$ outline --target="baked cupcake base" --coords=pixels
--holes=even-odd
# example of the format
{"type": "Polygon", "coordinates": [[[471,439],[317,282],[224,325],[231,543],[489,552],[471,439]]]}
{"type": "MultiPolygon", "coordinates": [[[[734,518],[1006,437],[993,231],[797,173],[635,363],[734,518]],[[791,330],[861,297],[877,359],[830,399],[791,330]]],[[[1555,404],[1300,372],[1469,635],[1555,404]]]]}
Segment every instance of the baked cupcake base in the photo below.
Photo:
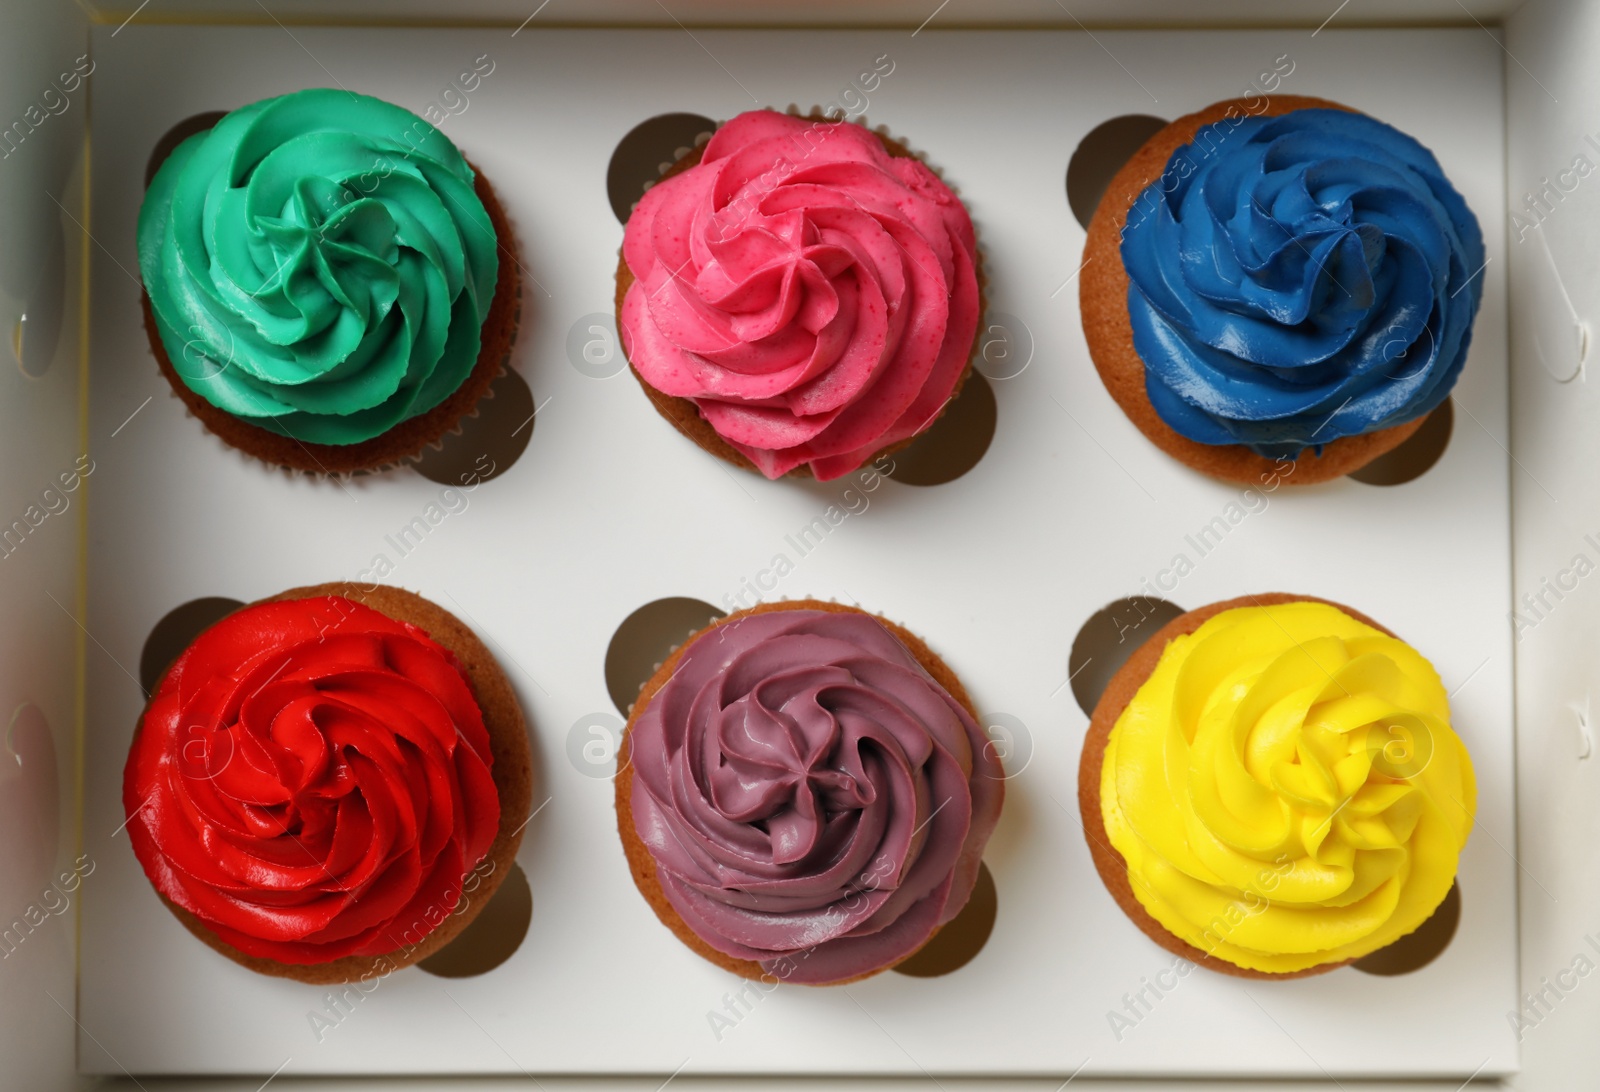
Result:
{"type": "MultiPolygon", "coordinates": [[[[705,418],[693,400],[662,393],[648,383],[629,359],[629,369],[658,413],[702,449],[740,468],[759,474],[759,470],[751,460],[720,435],[705,418]]],[[[968,359],[949,397],[934,416],[914,435],[875,452],[863,466],[908,447],[926,433],[959,395],[972,371],[972,361],[982,343],[983,315],[986,309],[986,283],[980,246],[974,257],[975,273],[978,281],[980,318],[968,359]]],[[[615,281],[614,312],[620,330],[623,304],[629,289],[636,279],[620,250],[615,281]]],[[[658,184],[699,164],[704,150],[703,144],[692,149],[661,173],[658,184]]],[[[920,159],[908,146],[882,132],[873,130],[886,152],[893,157],[920,159]]],[[[783,476],[808,479],[814,477],[808,464],[802,463],[783,476]]],[[[826,122],[834,121],[816,112],[805,116],[809,121],[826,122]]]]}
{"type": "Polygon", "coordinates": [[[1185,613],[1165,625],[1140,646],[1109,682],[1095,708],[1083,743],[1078,776],[1080,815],[1090,853],[1101,879],[1123,912],[1153,941],[1168,951],[1207,969],[1239,977],[1259,979],[1290,979],[1322,974],[1346,965],[1354,960],[1324,964],[1294,972],[1276,973],[1244,968],[1204,952],[1168,931],[1141,904],[1132,890],[1125,859],[1112,845],[1102,816],[1100,784],[1105,752],[1115,724],[1142,685],[1154,671],[1170,641],[1192,633],[1213,616],[1235,608],[1272,606],[1298,602],[1322,602],[1389,636],[1396,636],[1371,618],[1342,604],[1312,596],[1265,592],[1213,604],[1185,613]]]}
{"type": "MultiPolygon", "coordinates": [[[[725,970],[748,979],[766,981],[776,977],[755,961],[739,959],[717,950],[695,933],[675,910],[660,884],[654,859],[636,832],[631,804],[633,778],[628,772],[631,766],[631,732],[640,715],[673,674],[682,655],[694,641],[718,627],[751,615],[791,610],[868,614],[878,620],[910,651],[915,660],[977,721],[978,715],[966,691],[952,670],[916,634],[885,618],[847,605],[810,599],[765,603],[733,613],[686,637],[642,688],[631,709],[618,752],[618,772],[613,780],[619,833],[634,883],[660,921],[690,950],[725,970]]],[[[826,983],[800,983],[805,985],[836,986],[872,977],[917,954],[920,948],[895,961],[861,975],[826,983]]],[[[929,940],[942,928],[936,927],[929,940]]]]}
{"type": "MultiPolygon", "coordinates": [[[[343,582],[293,588],[259,602],[274,602],[340,595],[394,619],[415,625],[461,661],[488,731],[492,758],[491,775],[498,791],[501,813],[499,829],[484,862],[493,865],[484,876],[481,862],[474,871],[482,877],[467,898],[479,909],[488,902],[512,867],[531,804],[533,772],[527,729],[519,704],[505,674],[481,640],[453,614],[419,595],[399,588],[343,582]]],[[[465,929],[476,916],[476,910],[451,915],[413,946],[377,956],[348,956],[316,964],[290,964],[246,954],[222,939],[192,914],[158,893],[163,903],[196,937],[223,955],[255,972],[315,984],[337,984],[381,977],[435,954],[465,929]]],[[[155,689],[159,691],[168,671],[164,669],[155,689]]]]}
{"type": "Polygon", "coordinates": [[[1277,116],[1302,109],[1321,108],[1356,112],[1339,103],[1307,96],[1272,95],[1263,111],[1240,99],[1224,101],[1175,120],[1154,135],[1113,177],[1089,225],[1080,282],[1080,305],[1083,327],[1093,361],[1108,392],[1128,417],[1151,442],[1178,461],[1215,478],[1252,486],[1274,482],[1292,485],[1316,484],[1340,478],[1401,444],[1420,428],[1427,415],[1391,428],[1336,439],[1324,446],[1320,455],[1308,447],[1296,460],[1266,458],[1242,445],[1207,445],[1186,438],[1162,420],[1148,398],[1145,364],[1135,349],[1127,301],[1129,279],[1119,250],[1128,212],[1146,188],[1161,178],[1172,155],[1204,127],[1231,116],[1277,116]]]}
{"type": "Polygon", "coordinates": [[[506,370],[521,315],[521,275],[515,256],[515,239],[504,210],[486,176],[474,167],[474,188],[494,227],[500,252],[495,292],[481,328],[481,350],[474,368],[456,391],[428,412],[401,422],[375,438],[350,445],[309,443],[276,433],[217,407],[187,385],[175,370],[157,329],[148,293],[141,295],[146,337],[163,376],[188,411],[225,443],[266,462],[307,474],[337,476],[381,470],[418,457],[426,448],[457,428],[461,419],[473,413],[495,379],[506,370]]]}

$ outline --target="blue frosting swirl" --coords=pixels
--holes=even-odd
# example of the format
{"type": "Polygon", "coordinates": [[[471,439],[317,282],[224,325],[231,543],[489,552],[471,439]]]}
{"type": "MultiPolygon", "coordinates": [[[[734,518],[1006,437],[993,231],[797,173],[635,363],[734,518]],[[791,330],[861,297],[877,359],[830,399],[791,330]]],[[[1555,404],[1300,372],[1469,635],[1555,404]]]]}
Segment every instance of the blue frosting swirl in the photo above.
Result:
{"type": "Polygon", "coordinates": [[[1145,365],[1147,395],[1160,418],[1181,435],[1203,444],[1244,444],[1262,456],[1297,456],[1306,448],[1404,423],[1431,412],[1448,396],[1465,359],[1481,294],[1484,245],[1477,221],[1427,148],[1396,129],[1364,115],[1331,109],[1302,109],[1274,117],[1228,118],[1203,128],[1172,156],[1163,175],[1131,207],[1121,241],[1134,346],[1145,365]]]}

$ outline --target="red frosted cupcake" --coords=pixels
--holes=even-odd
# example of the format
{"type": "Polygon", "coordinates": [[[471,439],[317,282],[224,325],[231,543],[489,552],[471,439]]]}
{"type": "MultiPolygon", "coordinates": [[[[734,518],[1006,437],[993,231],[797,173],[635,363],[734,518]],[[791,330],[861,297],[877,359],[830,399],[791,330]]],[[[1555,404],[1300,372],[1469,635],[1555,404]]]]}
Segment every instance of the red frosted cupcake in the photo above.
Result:
{"type": "Polygon", "coordinates": [[[628,221],[617,277],[617,323],[634,372],[658,410],[705,450],[771,478],[793,473],[829,480],[850,473],[878,455],[903,446],[935,421],[968,376],[982,308],[975,233],[967,211],[953,192],[902,144],[852,123],[811,119],[762,110],[742,114],[722,126],[704,147],[688,153],[645,195],[628,221]]]}
{"type": "Polygon", "coordinates": [[[124,798],[131,844],[154,887],[174,914],[203,941],[253,970],[313,982],[336,982],[380,975],[427,957],[460,932],[493,893],[514,859],[530,796],[531,774],[526,728],[510,686],[483,644],[450,613],[402,589],[339,584],[296,590],[241,609],[204,632],[167,670],[143,712],[125,770],[124,798]]]}

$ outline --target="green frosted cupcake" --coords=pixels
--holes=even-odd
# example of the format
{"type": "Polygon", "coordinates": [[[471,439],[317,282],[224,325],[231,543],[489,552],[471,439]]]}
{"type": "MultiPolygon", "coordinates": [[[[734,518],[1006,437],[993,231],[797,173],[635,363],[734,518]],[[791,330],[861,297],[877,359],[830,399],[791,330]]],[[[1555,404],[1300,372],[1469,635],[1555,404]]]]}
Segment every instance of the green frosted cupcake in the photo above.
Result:
{"type": "Polygon", "coordinates": [[[516,330],[520,288],[510,227],[490,185],[443,133],[409,111],[374,98],[337,90],[313,89],[260,101],[236,110],[174,147],[151,179],[139,216],[138,241],[147,334],[161,370],[189,410],[224,441],[268,462],[311,473],[343,474],[382,468],[418,454],[469,414],[505,365],[516,330]]]}

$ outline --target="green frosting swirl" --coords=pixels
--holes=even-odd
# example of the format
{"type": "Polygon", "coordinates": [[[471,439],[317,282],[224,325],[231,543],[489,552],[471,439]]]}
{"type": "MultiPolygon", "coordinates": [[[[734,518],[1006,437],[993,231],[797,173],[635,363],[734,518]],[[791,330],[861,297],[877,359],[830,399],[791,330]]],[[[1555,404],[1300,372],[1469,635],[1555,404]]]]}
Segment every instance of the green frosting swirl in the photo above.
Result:
{"type": "Polygon", "coordinates": [[[167,355],[185,384],[217,407],[277,433],[320,444],[352,444],[367,440],[438,405],[461,385],[477,363],[483,322],[499,275],[495,228],[473,188],[474,174],[457,148],[433,126],[398,106],[340,90],[310,89],[244,106],[178,146],[161,166],[148,189],[138,220],[138,251],[144,284],[167,355]]]}

